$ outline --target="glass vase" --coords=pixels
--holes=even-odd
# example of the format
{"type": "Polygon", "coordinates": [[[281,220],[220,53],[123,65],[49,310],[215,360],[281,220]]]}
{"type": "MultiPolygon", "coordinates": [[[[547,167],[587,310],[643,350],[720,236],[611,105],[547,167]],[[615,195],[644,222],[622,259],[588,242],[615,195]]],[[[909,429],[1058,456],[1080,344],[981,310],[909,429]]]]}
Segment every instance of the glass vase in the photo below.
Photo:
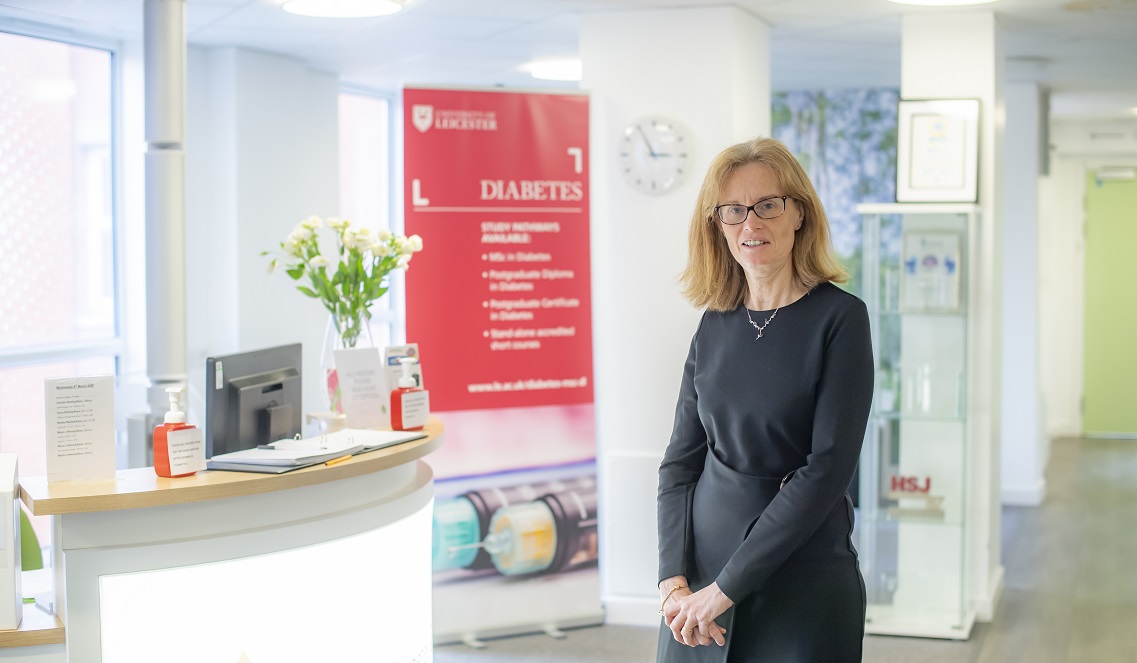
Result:
{"type": "Polygon", "coordinates": [[[339,413],[343,413],[340,387],[335,365],[335,350],[374,347],[368,320],[353,320],[333,315],[329,315],[325,331],[320,364],[320,371],[324,379],[325,388],[321,390],[326,410],[339,413]]]}

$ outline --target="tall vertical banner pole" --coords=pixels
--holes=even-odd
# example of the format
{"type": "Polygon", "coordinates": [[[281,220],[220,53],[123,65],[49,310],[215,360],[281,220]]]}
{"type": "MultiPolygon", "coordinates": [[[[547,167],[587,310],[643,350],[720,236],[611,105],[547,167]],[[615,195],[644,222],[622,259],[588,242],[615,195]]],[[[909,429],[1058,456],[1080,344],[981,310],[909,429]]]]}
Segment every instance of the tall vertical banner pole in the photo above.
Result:
{"type": "Polygon", "coordinates": [[[406,281],[407,341],[417,343],[432,410],[446,425],[447,443],[432,458],[437,484],[433,539],[435,642],[442,643],[600,623],[604,617],[599,599],[589,247],[588,97],[582,94],[529,93],[408,88],[404,93],[405,231],[422,237],[427,250],[418,255],[406,281]]]}

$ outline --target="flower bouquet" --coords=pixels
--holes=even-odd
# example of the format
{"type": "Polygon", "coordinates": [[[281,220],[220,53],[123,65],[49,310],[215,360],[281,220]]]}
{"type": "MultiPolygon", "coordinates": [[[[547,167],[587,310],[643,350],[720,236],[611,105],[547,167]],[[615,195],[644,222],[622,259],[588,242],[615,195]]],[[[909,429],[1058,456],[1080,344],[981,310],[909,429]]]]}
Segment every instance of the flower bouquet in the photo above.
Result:
{"type": "MultiPolygon", "coordinates": [[[[418,235],[405,236],[392,233],[386,229],[374,231],[366,227],[356,226],[346,219],[330,218],[326,220],[311,215],[298,224],[280,245],[280,252],[262,251],[261,256],[275,254],[267,267],[270,274],[280,266],[294,281],[300,281],[296,288],[303,294],[318,300],[330,314],[329,327],[335,337],[331,344],[334,349],[355,348],[361,337],[369,339],[368,324],[371,317],[370,305],[387,292],[389,285],[387,277],[394,270],[408,268],[413,255],[423,249],[423,243],[418,235]],[[335,239],[335,253],[321,253],[318,230],[324,227],[332,229],[335,239]]],[[[338,379],[330,363],[324,362],[327,372],[329,405],[332,410],[340,411],[338,379]]]]}

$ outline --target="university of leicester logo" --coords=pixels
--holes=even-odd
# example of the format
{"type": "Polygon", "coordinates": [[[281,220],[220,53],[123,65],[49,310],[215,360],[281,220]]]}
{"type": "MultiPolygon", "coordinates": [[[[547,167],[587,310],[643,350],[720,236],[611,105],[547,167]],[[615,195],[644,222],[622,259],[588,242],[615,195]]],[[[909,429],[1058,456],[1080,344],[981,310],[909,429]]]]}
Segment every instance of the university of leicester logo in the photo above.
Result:
{"type": "Polygon", "coordinates": [[[424,133],[430,129],[433,123],[433,105],[412,105],[412,120],[413,124],[419,131],[424,133]]]}

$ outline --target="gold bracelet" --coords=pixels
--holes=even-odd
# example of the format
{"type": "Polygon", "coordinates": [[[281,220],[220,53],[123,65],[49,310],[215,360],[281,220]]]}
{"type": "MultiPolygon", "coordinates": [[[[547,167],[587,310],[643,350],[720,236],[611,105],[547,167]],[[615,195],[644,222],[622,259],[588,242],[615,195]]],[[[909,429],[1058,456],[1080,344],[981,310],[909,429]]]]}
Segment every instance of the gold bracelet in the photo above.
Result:
{"type": "Polygon", "coordinates": [[[661,606],[659,610],[659,614],[664,614],[664,607],[667,601],[670,597],[673,592],[682,589],[687,588],[687,585],[678,583],[676,583],[665,596],[661,602],[661,606]]]}

